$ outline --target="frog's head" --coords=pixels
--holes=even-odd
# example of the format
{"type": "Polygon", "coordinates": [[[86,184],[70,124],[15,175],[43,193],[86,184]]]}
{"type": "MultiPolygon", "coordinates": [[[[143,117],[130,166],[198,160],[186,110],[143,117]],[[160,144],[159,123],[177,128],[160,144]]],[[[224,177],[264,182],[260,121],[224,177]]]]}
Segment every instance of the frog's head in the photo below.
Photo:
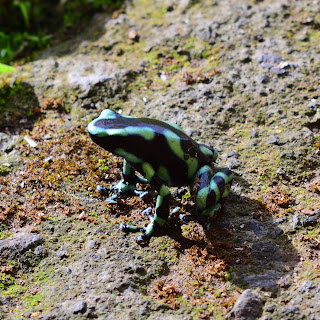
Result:
{"type": "Polygon", "coordinates": [[[126,120],[127,117],[122,116],[116,112],[109,109],[105,109],[107,110],[102,111],[98,118],[89,123],[88,127],[88,131],[92,140],[97,144],[108,151],[113,152],[117,148],[121,147],[125,144],[126,136],[128,135],[125,129],[127,127],[126,120]]]}

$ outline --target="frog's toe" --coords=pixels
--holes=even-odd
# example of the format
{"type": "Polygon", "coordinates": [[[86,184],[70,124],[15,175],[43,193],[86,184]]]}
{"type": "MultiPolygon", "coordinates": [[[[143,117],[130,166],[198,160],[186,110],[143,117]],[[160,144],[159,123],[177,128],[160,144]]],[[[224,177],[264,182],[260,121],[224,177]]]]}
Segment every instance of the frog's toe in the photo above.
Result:
{"type": "Polygon", "coordinates": [[[180,212],[178,211],[182,208],[178,207],[175,207],[172,211],[168,218],[169,221],[172,217],[174,217],[177,212],[180,212]]]}
{"type": "Polygon", "coordinates": [[[129,225],[125,223],[121,223],[119,228],[120,230],[121,231],[126,233],[135,232],[143,231],[143,228],[135,226],[129,225]]]}
{"type": "Polygon", "coordinates": [[[104,187],[100,185],[97,185],[96,189],[99,194],[104,195],[108,193],[109,190],[110,192],[110,188],[104,187]]]}
{"type": "Polygon", "coordinates": [[[142,215],[150,217],[152,216],[152,207],[148,207],[148,208],[142,211],[142,215]]]}
{"type": "Polygon", "coordinates": [[[142,191],[134,190],[134,194],[135,194],[140,198],[142,199],[144,197],[148,194],[148,191],[142,191]]]}
{"type": "Polygon", "coordinates": [[[117,203],[118,194],[113,194],[113,195],[109,197],[105,200],[107,203],[111,203],[113,204],[117,203]]]}
{"type": "Polygon", "coordinates": [[[194,220],[194,217],[189,216],[191,215],[185,214],[181,214],[180,213],[179,218],[182,224],[188,224],[189,222],[194,220]]]}
{"type": "Polygon", "coordinates": [[[131,184],[127,183],[123,180],[122,180],[117,183],[117,184],[112,187],[112,190],[116,190],[119,193],[121,193],[125,194],[132,193],[135,189],[135,184],[131,184]]]}
{"type": "Polygon", "coordinates": [[[119,230],[123,232],[127,232],[126,233],[130,232],[130,231],[127,224],[123,223],[121,223],[119,227],[119,230]]]}

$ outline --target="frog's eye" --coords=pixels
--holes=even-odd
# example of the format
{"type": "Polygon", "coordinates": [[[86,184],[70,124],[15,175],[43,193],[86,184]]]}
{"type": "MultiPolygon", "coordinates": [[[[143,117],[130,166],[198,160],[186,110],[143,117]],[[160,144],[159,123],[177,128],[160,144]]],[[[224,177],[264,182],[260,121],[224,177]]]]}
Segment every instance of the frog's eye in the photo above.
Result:
{"type": "Polygon", "coordinates": [[[102,111],[99,117],[101,119],[115,119],[119,117],[121,117],[121,115],[120,115],[116,112],[110,109],[106,109],[102,111]]]}

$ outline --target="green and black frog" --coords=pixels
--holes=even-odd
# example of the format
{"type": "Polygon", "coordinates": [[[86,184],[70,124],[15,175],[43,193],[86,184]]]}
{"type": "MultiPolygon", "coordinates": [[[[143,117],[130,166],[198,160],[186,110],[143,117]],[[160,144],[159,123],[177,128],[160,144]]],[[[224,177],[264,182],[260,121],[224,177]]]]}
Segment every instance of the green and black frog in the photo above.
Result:
{"type": "Polygon", "coordinates": [[[225,169],[213,175],[212,163],[217,159],[217,150],[196,142],[185,133],[178,125],[154,119],[125,116],[106,108],[98,118],[89,123],[88,131],[92,140],[101,147],[114,154],[124,158],[123,167],[123,178],[116,187],[120,193],[129,193],[135,191],[137,183],[149,183],[158,193],[155,214],[146,228],[122,224],[120,228],[125,232],[136,231],[142,231],[143,235],[137,238],[138,244],[148,241],[154,232],[164,227],[169,218],[169,200],[171,196],[168,187],[177,187],[189,185],[190,189],[194,193],[196,206],[200,214],[212,218],[216,212],[220,210],[229,193],[234,175],[231,170],[225,169]],[[139,172],[143,177],[138,176],[134,172],[139,172]]]}

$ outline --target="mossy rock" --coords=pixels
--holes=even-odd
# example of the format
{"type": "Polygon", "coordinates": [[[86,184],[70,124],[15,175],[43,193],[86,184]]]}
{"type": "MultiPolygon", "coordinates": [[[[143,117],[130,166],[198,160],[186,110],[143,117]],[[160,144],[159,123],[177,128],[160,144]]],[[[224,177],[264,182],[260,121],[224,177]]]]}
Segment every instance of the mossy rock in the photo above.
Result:
{"type": "Polygon", "coordinates": [[[39,103],[32,86],[24,82],[17,81],[12,84],[3,81],[0,85],[0,110],[1,114],[0,123],[0,128],[4,128],[7,127],[11,128],[19,126],[19,122],[23,119],[29,120],[35,116],[40,113],[39,103]]]}

